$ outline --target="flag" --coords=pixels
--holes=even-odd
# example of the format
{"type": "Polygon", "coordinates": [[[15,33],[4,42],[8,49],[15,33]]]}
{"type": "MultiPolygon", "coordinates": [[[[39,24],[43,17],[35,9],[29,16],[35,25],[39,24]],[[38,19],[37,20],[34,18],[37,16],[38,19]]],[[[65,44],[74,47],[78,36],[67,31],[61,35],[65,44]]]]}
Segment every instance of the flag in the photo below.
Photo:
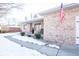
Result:
{"type": "Polygon", "coordinates": [[[63,7],[63,3],[61,3],[60,14],[60,22],[62,23],[64,19],[64,12],[63,7]]]}

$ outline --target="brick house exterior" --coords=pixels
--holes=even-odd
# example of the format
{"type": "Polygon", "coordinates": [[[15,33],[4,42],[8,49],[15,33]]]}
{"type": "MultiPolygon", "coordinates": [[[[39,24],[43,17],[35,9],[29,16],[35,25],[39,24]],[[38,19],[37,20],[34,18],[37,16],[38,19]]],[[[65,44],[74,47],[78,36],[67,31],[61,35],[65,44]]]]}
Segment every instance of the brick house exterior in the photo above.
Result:
{"type": "Polygon", "coordinates": [[[68,4],[70,5],[65,5],[64,7],[64,11],[65,15],[63,23],[60,23],[59,16],[60,11],[60,7],[58,7],[54,9],[52,9],[39,13],[40,15],[44,16],[44,40],[50,41],[54,43],[60,43],[58,44],[62,43],[68,45],[75,45],[76,43],[76,34],[75,21],[76,16],[78,16],[79,14],[79,4],[68,4]]]}
{"type": "Polygon", "coordinates": [[[0,28],[0,33],[5,33],[16,32],[21,32],[21,30],[19,26],[15,27],[16,26],[12,27],[14,26],[8,26],[4,25],[6,26],[2,25],[4,26],[0,26],[1,30],[0,28]]]}
{"type": "Polygon", "coordinates": [[[38,18],[30,20],[29,20],[25,22],[23,22],[23,23],[25,27],[25,31],[28,33],[32,33],[33,28],[34,29],[34,33],[38,32],[39,31],[43,28],[43,18],[38,18]]]}

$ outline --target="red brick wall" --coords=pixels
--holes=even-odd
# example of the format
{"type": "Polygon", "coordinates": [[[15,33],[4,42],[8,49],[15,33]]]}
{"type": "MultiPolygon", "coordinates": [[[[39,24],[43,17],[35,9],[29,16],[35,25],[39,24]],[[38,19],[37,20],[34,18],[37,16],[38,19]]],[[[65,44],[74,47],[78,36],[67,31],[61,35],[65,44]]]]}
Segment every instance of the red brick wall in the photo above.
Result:
{"type": "Polygon", "coordinates": [[[74,38],[76,37],[75,33],[76,35],[75,30],[75,16],[79,15],[79,7],[77,8],[68,9],[64,10],[65,14],[64,20],[62,24],[60,23],[59,19],[58,15],[59,17],[59,12],[56,12],[46,15],[44,19],[44,39],[48,41],[55,42],[60,44],[61,42],[62,44],[64,40],[64,44],[67,45],[75,45],[76,40],[75,42],[76,39],[74,38]]]}
{"type": "Polygon", "coordinates": [[[9,30],[6,32],[20,32],[22,30],[20,28],[14,27],[9,27],[9,30]]]}

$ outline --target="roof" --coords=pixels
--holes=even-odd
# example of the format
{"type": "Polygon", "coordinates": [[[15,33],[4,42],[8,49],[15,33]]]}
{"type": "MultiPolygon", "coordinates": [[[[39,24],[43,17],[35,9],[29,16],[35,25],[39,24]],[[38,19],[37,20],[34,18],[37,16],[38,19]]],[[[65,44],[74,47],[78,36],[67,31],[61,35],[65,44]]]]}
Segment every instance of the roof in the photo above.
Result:
{"type": "MultiPolygon", "coordinates": [[[[45,11],[40,12],[39,14],[41,15],[45,15],[50,14],[54,12],[56,12],[60,10],[60,6],[58,7],[49,9],[45,11]]],[[[63,5],[63,9],[65,10],[66,9],[71,9],[77,7],[79,7],[79,4],[77,3],[73,3],[71,4],[63,5]]]]}
{"type": "Polygon", "coordinates": [[[28,20],[24,22],[21,23],[23,24],[28,24],[38,22],[43,21],[43,17],[38,17],[40,18],[36,18],[29,20],[28,20]]]}

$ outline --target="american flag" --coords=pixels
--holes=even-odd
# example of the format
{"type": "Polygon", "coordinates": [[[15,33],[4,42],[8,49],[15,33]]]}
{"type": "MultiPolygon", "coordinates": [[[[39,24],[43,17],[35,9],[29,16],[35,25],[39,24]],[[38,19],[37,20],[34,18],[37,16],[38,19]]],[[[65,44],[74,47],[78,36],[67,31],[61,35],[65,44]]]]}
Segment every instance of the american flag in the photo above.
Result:
{"type": "Polygon", "coordinates": [[[60,14],[60,22],[62,23],[64,19],[64,12],[63,7],[63,3],[61,3],[60,14]]]}

